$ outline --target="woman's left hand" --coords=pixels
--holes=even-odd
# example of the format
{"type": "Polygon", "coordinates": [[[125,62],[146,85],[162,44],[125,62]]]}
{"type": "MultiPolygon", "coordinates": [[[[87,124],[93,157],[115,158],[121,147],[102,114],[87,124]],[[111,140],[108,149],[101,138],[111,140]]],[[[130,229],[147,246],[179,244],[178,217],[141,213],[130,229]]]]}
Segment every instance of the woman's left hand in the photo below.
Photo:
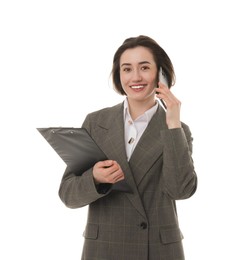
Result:
{"type": "Polygon", "coordinates": [[[176,128],[181,128],[180,115],[181,102],[176,98],[168,87],[163,84],[159,82],[158,85],[160,87],[156,88],[156,90],[157,93],[156,96],[161,99],[165,102],[167,108],[166,113],[166,122],[168,126],[169,129],[176,128]]]}

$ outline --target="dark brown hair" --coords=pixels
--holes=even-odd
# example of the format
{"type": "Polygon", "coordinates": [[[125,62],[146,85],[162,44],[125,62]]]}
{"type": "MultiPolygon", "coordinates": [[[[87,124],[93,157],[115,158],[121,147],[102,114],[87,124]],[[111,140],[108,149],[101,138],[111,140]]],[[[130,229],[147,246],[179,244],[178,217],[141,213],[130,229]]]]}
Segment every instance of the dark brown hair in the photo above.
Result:
{"type": "Polygon", "coordinates": [[[125,50],[132,48],[134,48],[140,46],[148,48],[152,54],[154,59],[157,66],[158,72],[161,66],[163,70],[167,80],[169,88],[175,83],[175,75],[173,65],[170,59],[167,54],[159,45],[156,41],[149,37],[147,36],[141,35],[137,37],[135,37],[127,38],[123,43],[117,50],[113,58],[112,77],[114,88],[118,93],[122,95],[126,95],[122,87],[120,79],[120,60],[121,56],[125,50]]]}

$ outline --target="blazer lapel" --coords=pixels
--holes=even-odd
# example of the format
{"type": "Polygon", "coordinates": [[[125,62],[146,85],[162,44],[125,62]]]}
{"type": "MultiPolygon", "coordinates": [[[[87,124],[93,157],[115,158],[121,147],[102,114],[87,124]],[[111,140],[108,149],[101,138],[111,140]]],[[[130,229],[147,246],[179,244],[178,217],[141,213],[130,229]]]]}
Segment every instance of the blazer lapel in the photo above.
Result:
{"type": "Polygon", "coordinates": [[[124,193],[128,198],[132,204],[143,217],[147,218],[135,181],[131,170],[128,163],[125,148],[124,132],[123,109],[123,105],[118,106],[108,119],[99,123],[99,126],[103,131],[101,138],[101,140],[98,140],[98,143],[108,158],[117,161],[120,165],[125,175],[125,180],[132,190],[132,193],[124,193]]]}
{"type": "Polygon", "coordinates": [[[129,162],[131,169],[134,174],[134,178],[137,186],[138,186],[145,175],[155,162],[162,154],[163,150],[162,141],[160,135],[160,131],[163,129],[167,129],[165,112],[160,106],[157,111],[150,121],[148,126],[143,134],[136,147],[131,157],[129,162]]]}

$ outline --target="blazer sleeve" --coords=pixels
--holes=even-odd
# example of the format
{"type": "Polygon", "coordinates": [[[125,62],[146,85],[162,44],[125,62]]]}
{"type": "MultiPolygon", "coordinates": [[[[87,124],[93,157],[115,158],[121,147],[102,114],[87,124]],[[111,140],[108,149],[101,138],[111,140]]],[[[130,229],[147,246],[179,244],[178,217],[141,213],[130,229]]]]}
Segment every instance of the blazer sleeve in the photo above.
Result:
{"type": "MultiPolygon", "coordinates": [[[[110,192],[112,184],[104,184],[96,185],[94,181],[93,174],[93,168],[89,169],[80,176],[77,176],[67,167],[63,176],[61,182],[58,194],[60,198],[65,205],[70,208],[77,208],[85,206],[105,196],[110,192]]],[[[86,128],[90,133],[90,116],[88,115],[85,120],[82,127],[86,128]]]]}
{"type": "Polygon", "coordinates": [[[105,184],[99,185],[95,185],[93,177],[93,173],[92,168],[88,170],[81,176],[77,176],[67,167],[64,174],[60,185],[59,192],[59,196],[62,201],[67,207],[72,208],[79,208],[87,205],[108,194],[110,190],[110,185],[105,184]]]}
{"type": "Polygon", "coordinates": [[[164,141],[163,160],[163,188],[164,192],[171,198],[175,200],[184,199],[191,197],[195,193],[197,186],[197,177],[195,172],[194,167],[192,156],[192,143],[193,139],[189,128],[186,124],[182,124],[182,128],[168,129],[161,132],[164,141]]]}

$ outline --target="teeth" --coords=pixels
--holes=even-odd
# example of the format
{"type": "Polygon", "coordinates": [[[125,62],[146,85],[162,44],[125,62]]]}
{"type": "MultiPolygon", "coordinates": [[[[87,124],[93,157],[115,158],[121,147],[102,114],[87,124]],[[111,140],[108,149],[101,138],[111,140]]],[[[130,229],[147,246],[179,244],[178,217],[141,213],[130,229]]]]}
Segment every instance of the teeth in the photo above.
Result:
{"type": "Polygon", "coordinates": [[[143,86],[131,86],[131,88],[135,89],[139,89],[145,87],[143,86]]]}

